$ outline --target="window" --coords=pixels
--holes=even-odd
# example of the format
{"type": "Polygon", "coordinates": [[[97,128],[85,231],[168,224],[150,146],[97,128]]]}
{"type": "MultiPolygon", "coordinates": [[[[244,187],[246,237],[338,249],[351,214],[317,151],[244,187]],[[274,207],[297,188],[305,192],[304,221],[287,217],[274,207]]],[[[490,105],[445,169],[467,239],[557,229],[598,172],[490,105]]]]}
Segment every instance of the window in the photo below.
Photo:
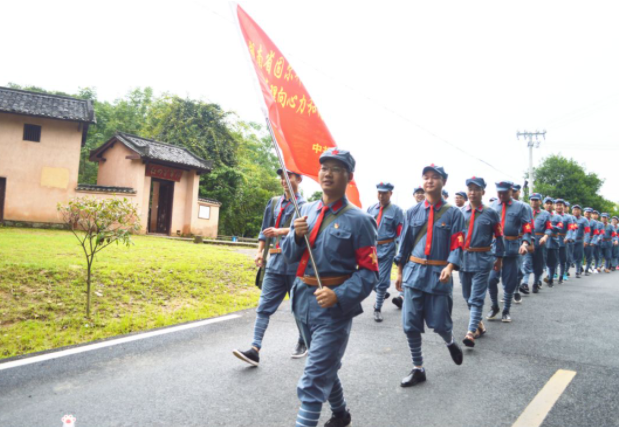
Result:
{"type": "Polygon", "coordinates": [[[29,141],[40,142],[41,132],[41,126],[29,124],[25,124],[24,127],[24,131],[23,140],[29,141]]]}
{"type": "Polygon", "coordinates": [[[199,208],[198,218],[203,219],[210,219],[210,207],[208,206],[204,206],[200,205],[199,208]]]}

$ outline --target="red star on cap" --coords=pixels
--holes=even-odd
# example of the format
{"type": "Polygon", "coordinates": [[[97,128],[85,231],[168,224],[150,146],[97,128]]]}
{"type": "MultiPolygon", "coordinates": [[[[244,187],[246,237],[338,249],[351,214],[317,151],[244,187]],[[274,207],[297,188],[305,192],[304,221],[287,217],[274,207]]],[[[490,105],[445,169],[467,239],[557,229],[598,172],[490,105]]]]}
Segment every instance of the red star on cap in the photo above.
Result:
{"type": "Polygon", "coordinates": [[[472,179],[476,179],[475,175],[474,177],[473,175],[472,179]]]}
{"type": "Polygon", "coordinates": [[[435,167],[435,164],[433,163],[429,166],[431,167],[435,167]]]}
{"type": "Polygon", "coordinates": [[[339,151],[336,149],[332,151],[332,154],[336,155],[339,154],[339,151]]]}

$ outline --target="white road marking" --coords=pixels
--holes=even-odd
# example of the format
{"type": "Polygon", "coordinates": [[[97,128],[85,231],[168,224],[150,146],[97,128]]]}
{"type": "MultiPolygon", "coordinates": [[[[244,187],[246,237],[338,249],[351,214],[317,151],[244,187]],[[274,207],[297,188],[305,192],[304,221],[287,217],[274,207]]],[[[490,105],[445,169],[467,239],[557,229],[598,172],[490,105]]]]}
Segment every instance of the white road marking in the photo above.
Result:
{"type": "Polygon", "coordinates": [[[0,362],[0,371],[22,366],[41,362],[90,351],[153,337],[172,333],[221,322],[241,317],[238,313],[205,320],[162,329],[133,335],[121,338],[108,340],[106,341],[45,354],[3,363],[0,362]]]}
{"type": "Polygon", "coordinates": [[[573,371],[559,369],[544,386],[512,426],[513,427],[539,427],[562,394],[575,376],[577,372],[573,371]]]}

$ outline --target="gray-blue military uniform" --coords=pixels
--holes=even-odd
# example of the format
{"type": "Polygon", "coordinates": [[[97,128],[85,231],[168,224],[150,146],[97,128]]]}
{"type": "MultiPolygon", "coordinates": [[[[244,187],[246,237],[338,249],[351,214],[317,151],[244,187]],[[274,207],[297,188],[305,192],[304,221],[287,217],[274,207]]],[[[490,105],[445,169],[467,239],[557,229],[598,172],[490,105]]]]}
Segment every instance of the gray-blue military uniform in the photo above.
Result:
{"type": "MultiPolygon", "coordinates": [[[[378,233],[377,249],[379,266],[379,281],[374,290],[377,295],[374,307],[375,311],[380,311],[382,307],[388,289],[391,283],[391,273],[397,245],[403,227],[404,217],[404,213],[397,205],[390,203],[385,207],[381,207],[380,203],[376,203],[367,209],[367,213],[374,217],[377,223],[378,233]]],[[[394,187],[391,183],[381,183],[377,185],[378,191],[393,191],[394,187]]]]}
{"type": "MultiPolygon", "coordinates": [[[[442,271],[450,262],[458,271],[461,261],[464,222],[462,212],[455,206],[447,205],[446,200],[442,199],[433,206],[426,200],[411,208],[407,211],[398,254],[395,263],[403,267],[402,278],[402,286],[405,294],[402,312],[403,328],[409,344],[414,366],[422,366],[423,362],[421,350],[421,335],[424,331],[424,323],[442,337],[448,346],[453,359],[457,362],[453,352],[460,352],[460,363],[462,363],[461,351],[453,341],[453,325],[451,316],[453,304],[453,277],[446,283],[442,283],[438,280],[442,271]]],[[[434,171],[447,179],[447,175],[442,167],[432,165],[424,168],[423,173],[429,170],[434,171]]]]}
{"type": "MultiPolygon", "coordinates": [[[[533,292],[537,293],[541,282],[541,278],[546,264],[545,259],[545,253],[542,246],[539,241],[546,235],[550,237],[552,233],[552,228],[550,214],[546,211],[542,209],[532,209],[533,217],[534,250],[534,252],[529,251],[525,257],[525,273],[522,286],[527,286],[523,289],[528,293],[528,286],[530,273],[534,273],[533,292]]],[[[542,200],[540,193],[534,193],[529,196],[529,200],[542,200]]]]}
{"type": "MultiPolygon", "coordinates": [[[[597,241],[597,236],[598,234],[595,228],[595,219],[584,217],[587,221],[588,226],[588,230],[590,237],[589,244],[584,247],[584,253],[586,262],[585,265],[585,275],[588,275],[590,270],[594,264],[593,253],[594,245],[597,241]]],[[[593,209],[587,206],[584,210],[585,213],[592,213],[593,209]]]]}
{"type": "MultiPolygon", "coordinates": [[[[616,270],[619,266],[619,224],[616,226],[614,226],[614,232],[612,240],[613,244],[612,249],[612,268],[616,270]]],[[[619,221],[619,217],[613,215],[612,219],[619,221]]]]}
{"type": "MultiPolygon", "coordinates": [[[[572,220],[570,214],[554,214],[560,219],[557,231],[557,241],[559,246],[558,257],[559,262],[558,275],[558,283],[560,284],[567,279],[567,272],[569,271],[568,256],[568,241],[571,235],[572,220]]],[[[566,206],[564,199],[557,199],[555,203],[561,203],[566,206]]]]}
{"type": "MultiPolygon", "coordinates": [[[[488,286],[490,272],[493,268],[496,258],[502,258],[504,253],[501,224],[501,220],[496,211],[482,205],[475,209],[469,204],[461,208],[464,219],[463,236],[464,242],[459,273],[463,296],[469,306],[470,316],[468,330],[475,335],[481,322],[484,302],[488,286]],[[492,246],[494,238],[496,238],[496,246],[494,254],[492,246]]],[[[466,186],[473,184],[485,190],[486,184],[483,178],[475,177],[466,180],[466,186]]],[[[474,340],[465,339],[464,344],[470,347],[474,346],[474,340]]]]}
{"type": "MultiPolygon", "coordinates": [[[[501,219],[503,232],[504,253],[501,272],[491,271],[489,282],[489,293],[492,304],[492,310],[487,318],[492,321],[500,309],[498,302],[498,283],[501,279],[505,298],[503,312],[503,321],[507,322],[511,321],[510,310],[513,295],[518,286],[519,254],[520,244],[524,241],[531,245],[531,218],[529,208],[523,203],[513,199],[505,204],[498,199],[489,206],[496,211],[501,219]]],[[[502,181],[495,184],[498,192],[509,191],[513,184],[509,181],[502,181]]]]}
{"type": "MultiPolygon", "coordinates": [[[[306,216],[310,231],[308,237],[311,243],[314,236],[312,251],[317,265],[311,263],[304,239],[297,241],[293,224],[289,233],[281,242],[283,253],[288,262],[300,264],[291,294],[291,308],[310,351],[303,374],[297,385],[297,393],[302,405],[297,420],[298,425],[316,425],[323,403],[329,400],[332,411],[336,414],[346,412],[346,405],[343,395],[343,390],[338,374],[348,341],[354,317],[363,313],[361,303],[372,291],[378,280],[378,264],[376,250],[377,231],[375,219],[352,204],[344,197],[327,206],[320,201],[305,204],[301,210],[301,215],[306,216]],[[314,294],[317,290],[316,269],[320,274],[323,284],[333,290],[337,297],[336,305],[329,308],[321,308],[314,294]]],[[[354,160],[347,150],[329,149],[321,155],[320,160],[334,159],[346,164],[349,171],[354,171],[354,160]]]]}
{"type": "MultiPolygon", "coordinates": [[[[547,242],[545,246],[546,258],[546,263],[548,270],[548,277],[544,279],[552,288],[555,274],[559,263],[559,235],[558,237],[559,229],[563,227],[561,223],[562,217],[553,212],[549,212],[552,232],[550,239],[547,242]]],[[[555,202],[551,197],[545,197],[544,204],[548,201],[555,202]]]]}
{"type": "MultiPolygon", "coordinates": [[[[572,237],[574,244],[573,256],[576,269],[576,277],[578,278],[582,274],[585,249],[584,244],[589,245],[591,238],[591,233],[589,221],[583,216],[574,216],[574,222],[573,226],[572,237]]],[[[583,209],[578,205],[574,205],[574,208],[583,209]]]]}
{"type": "Polygon", "coordinates": [[[604,258],[604,268],[609,272],[612,267],[612,252],[613,244],[612,240],[613,238],[614,228],[610,222],[608,222],[609,214],[605,213],[602,213],[602,218],[607,218],[607,222],[606,226],[602,221],[602,225],[600,237],[600,250],[601,254],[604,258]]]}
{"type": "MultiPolygon", "coordinates": [[[[592,242],[593,248],[592,250],[595,262],[594,267],[599,270],[602,265],[602,253],[600,244],[603,231],[603,225],[602,221],[591,219],[593,236],[592,242]]],[[[593,213],[599,215],[598,211],[594,209],[593,213]]]]}

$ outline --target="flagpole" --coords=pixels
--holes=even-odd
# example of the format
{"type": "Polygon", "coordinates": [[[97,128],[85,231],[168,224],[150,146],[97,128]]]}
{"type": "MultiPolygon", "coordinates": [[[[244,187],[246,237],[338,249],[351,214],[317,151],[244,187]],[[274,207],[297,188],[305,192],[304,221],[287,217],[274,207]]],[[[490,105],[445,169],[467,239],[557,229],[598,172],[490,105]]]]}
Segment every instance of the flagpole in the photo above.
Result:
{"type": "MultiPolygon", "coordinates": [[[[285,178],[288,190],[294,205],[295,211],[298,218],[302,218],[299,208],[295,193],[293,190],[290,180],[289,175],[275,137],[268,115],[265,118],[268,130],[270,132],[272,144],[275,150],[282,170],[282,174],[285,178]]],[[[311,247],[307,233],[304,237],[310,259],[312,263],[318,284],[318,288],[322,289],[323,287],[311,247]]]]}

